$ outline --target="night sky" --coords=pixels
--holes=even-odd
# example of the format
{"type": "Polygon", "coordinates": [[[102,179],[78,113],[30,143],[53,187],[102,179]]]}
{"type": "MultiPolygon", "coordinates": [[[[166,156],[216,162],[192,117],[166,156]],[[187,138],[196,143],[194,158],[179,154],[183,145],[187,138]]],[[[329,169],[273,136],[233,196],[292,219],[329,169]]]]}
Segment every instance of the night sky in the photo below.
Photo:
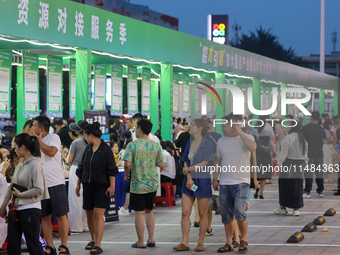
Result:
{"type": "MultiPolygon", "coordinates": [[[[179,31],[193,35],[206,38],[207,34],[207,14],[229,14],[229,28],[230,34],[229,39],[234,38],[234,32],[232,26],[235,22],[242,27],[240,34],[249,34],[249,31],[255,31],[255,28],[261,26],[266,29],[272,28],[272,33],[279,37],[279,42],[283,44],[284,48],[292,47],[299,56],[308,56],[311,54],[319,54],[320,50],[320,12],[321,0],[208,0],[170,0],[166,1],[162,0],[130,0],[131,3],[145,5],[149,6],[150,9],[156,11],[175,17],[179,19],[179,31]]],[[[334,30],[339,33],[340,26],[339,22],[340,0],[326,0],[325,9],[325,53],[328,54],[333,50],[333,44],[331,41],[331,34],[334,30]]],[[[340,44],[338,41],[337,46],[337,51],[340,51],[340,44]]]]}

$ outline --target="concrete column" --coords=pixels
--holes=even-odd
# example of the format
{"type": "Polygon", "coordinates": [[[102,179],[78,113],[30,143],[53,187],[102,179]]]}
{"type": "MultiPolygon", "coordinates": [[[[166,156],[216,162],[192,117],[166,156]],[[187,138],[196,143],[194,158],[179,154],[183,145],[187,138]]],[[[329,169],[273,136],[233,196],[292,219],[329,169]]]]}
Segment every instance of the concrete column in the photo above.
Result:
{"type": "Polygon", "coordinates": [[[159,91],[158,84],[159,81],[157,80],[151,80],[150,87],[150,118],[153,125],[152,132],[153,133],[154,133],[158,130],[159,120],[159,107],[158,102],[159,100],[158,95],[159,91]]]}
{"type": "Polygon", "coordinates": [[[162,63],[161,66],[161,113],[162,111],[161,120],[161,134],[163,139],[172,141],[173,139],[173,125],[172,127],[173,112],[172,97],[173,93],[172,89],[173,69],[173,64],[171,63],[162,63]]]}
{"type": "MultiPolygon", "coordinates": [[[[224,104],[228,103],[224,100],[224,91],[227,89],[220,88],[216,88],[216,91],[220,97],[222,102],[222,106],[217,98],[216,103],[216,119],[221,119],[226,115],[225,113],[225,109],[223,105],[224,102],[224,104]]],[[[222,72],[216,72],[215,75],[215,84],[224,84],[224,73],[222,72]]],[[[223,137],[223,133],[221,130],[221,125],[217,125],[216,128],[216,132],[222,135],[223,137]]]]}
{"type": "Polygon", "coordinates": [[[76,121],[84,119],[83,110],[91,110],[91,74],[92,54],[91,50],[85,49],[77,49],[76,54],[76,121]]]}
{"type": "Polygon", "coordinates": [[[24,80],[23,73],[23,66],[17,66],[17,99],[16,97],[17,105],[17,117],[16,115],[17,123],[17,134],[19,134],[24,126],[25,122],[29,119],[23,117],[23,113],[24,107],[23,103],[24,93],[24,89],[23,78],[24,80]]]}
{"type": "Polygon", "coordinates": [[[325,111],[325,94],[323,89],[320,89],[319,96],[319,109],[320,115],[324,113],[325,111]]]}
{"type": "Polygon", "coordinates": [[[333,103],[333,116],[339,115],[338,114],[338,89],[336,89],[334,90],[333,103]]]}
{"type": "MultiPolygon", "coordinates": [[[[261,87],[259,78],[253,78],[253,86],[252,84],[253,90],[253,104],[254,108],[260,110],[261,108],[260,104],[261,102],[260,97],[261,99],[261,87]]],[[[260,116],[254,114],[253,118],[256,119],[260,116]]],[[[254,122],[253,124],[255,124],[254,122]]]]}

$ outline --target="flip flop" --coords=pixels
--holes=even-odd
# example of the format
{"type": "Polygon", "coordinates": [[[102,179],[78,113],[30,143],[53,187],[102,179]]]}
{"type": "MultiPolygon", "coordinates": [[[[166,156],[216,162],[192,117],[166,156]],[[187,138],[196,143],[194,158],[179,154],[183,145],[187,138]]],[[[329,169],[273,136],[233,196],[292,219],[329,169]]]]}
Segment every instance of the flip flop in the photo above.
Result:
{"type": "Polygon", "coordinates": [[[133,248],[146,248],[146,246],[145,245],[141,246],[138,245],[138,242],[135,243],[131,245],[133,248]]]}

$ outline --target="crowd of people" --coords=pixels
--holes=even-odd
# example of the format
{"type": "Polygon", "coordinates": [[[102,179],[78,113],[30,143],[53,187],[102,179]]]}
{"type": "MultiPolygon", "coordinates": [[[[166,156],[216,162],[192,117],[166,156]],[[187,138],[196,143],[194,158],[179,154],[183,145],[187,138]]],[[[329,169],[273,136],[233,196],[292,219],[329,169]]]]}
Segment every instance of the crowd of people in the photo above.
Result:
{"type": "MultiPolygon", "coordinates": [[[[268,116],[261,116],[254,128],[247,123],[247,117],[231,113],[223,118],[226,122],[220,126],[223,136],[216,132],[213,120],[206,116],[188,121],[180,118],[173,118],[173,140],[163,140],[160,129],[153,135],[151,122],[138,113],[128,120],[124,117],[119,125],[113,120],[109,120],[110,146],[103,141],[99,122],[90,124],[83,120],[67,125],[60,119],[54,119],[55,134],[48,117],[40,116],[26,122],[21,133],[13,139],[12,150],[0,149],[0,189],[4,190],[0,210],[0,225],[7,221],[8,254],[21,254],[20,243],[22,232],[25,237],[30,254],[62,254],[70,254],[67,244],[68,233],[90,231],[90,239],[85,248],[92,254],[102,254],[101,243],[105,228],[104,214],[110,203],[110,198],[115,192],[115,177],[119,168],[124,169],[126,185],[125,204],[118,210],[119,216],[134,214],[138,240],[131,246],[135,248],[155,247],[156,243],[154,234],[155,224],[154,210],[156,196],[164,195],[160,182],[172,183],[174,193],[181,197],[182,216],[181,220],[182,242],[173,249],[181,252],[189,249],[190,218],[193,206],[195,214],[194,226],[199,228],[199,237],[195,251],[204,251],[204,238],[214,234],[211,225],[213,211],[220,216],[225,228],[226,244],[218,249],[219,252],[227,252],[237,248],[243,253],[248,251],[247,235],[248,221],[246,212],[249,208],[250,188],[255,189],[254,198],[265,199],[265,185],[270,182],[274,170],[272,162],[277,161],[277,169],[296,169],[288,171],[279,171],[279,207],[273,211],[276,215],[288,214],[287,208],[293,209],[292,215],[299,216],[304,199],[310,198],[314,172],[316,179],[318,197],[323,197],[324,182],[334,182],[328,174],[338,167],[340,131],[340,116],[335,116],[331,119],[325,114],[313,112],[309,124],[304,126],[292,116],[286,116],[288,127],[283,127],[278,117],[271,123],[268,116]],[[57,217],[61,243],[58,249],[54,248],[52,232],[52,213],[57,217]],[[47,245],[44,251],[39,240],[40,226],[47,245]],[[65,184],[65,172],[69,178],[68,191],[65,184]],[[145,225],[148,233],[146,246],[144,240],[145,225]],[[252,171],[240,171],[248,168],[252,171]]],[[[340,176],[334,195],[340,195],[340,176]]],[[[0,230],[0,244],[5,235],[0,230]]]]}

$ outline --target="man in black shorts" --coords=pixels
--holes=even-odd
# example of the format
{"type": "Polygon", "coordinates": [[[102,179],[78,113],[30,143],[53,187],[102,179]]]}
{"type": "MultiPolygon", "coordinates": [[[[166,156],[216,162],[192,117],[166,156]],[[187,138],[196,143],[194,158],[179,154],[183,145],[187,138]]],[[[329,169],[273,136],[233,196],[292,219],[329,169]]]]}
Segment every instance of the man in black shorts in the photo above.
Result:
{"type": "Polygon", "coordinates": [[[61,162],[61,142],[59,136],[55,134],[49,134],[50,120],[45,116],[39,116],[34,119],[32,130],[33,134],[38,137],[41,151],[41,157],[44,162],[43,168],[49,192],[50,199],[44,200],[41,201],[42,211],[42,231],[47,244],[45,251],[48,254],[56,255],[57,253],[53,244],[52,227],[52,222],[51,218],[53,212],[57,218],[59,231],[61,239],[61,245],[59,246],[60,254],[70,254],[67,245],[67,241],[69,229],[69,223],[67,217],[67,213],[69,212],[68,199],[66,188],[64,175],[61,162]]]}
{"type": "Polygon", "coordinates": [[[135,210],[135,223],[138,239],[138,241],[131,246],[134,248],[145,248],[144,241],[144,228],[145,230],[144,215],[145,217],[149,237],[147,242],[147,246],[151,247],[155,246],[154,233],[155,223],[155,219],[152,211],[158,185],[159,176],[156,167],[160,167],[161,172],[165,166],[165,164],[162,149],[159,144],[149,139],[148,136],[152,128],[152,123],[148,120],[143,119],[137,122],[136,134],[137,140],[130,142],[126,148],[123,159],[125,160],[124,168],[125,172],[125,176],[129,176],[131,170],[130,195],[130,208],[135,210]]]}

